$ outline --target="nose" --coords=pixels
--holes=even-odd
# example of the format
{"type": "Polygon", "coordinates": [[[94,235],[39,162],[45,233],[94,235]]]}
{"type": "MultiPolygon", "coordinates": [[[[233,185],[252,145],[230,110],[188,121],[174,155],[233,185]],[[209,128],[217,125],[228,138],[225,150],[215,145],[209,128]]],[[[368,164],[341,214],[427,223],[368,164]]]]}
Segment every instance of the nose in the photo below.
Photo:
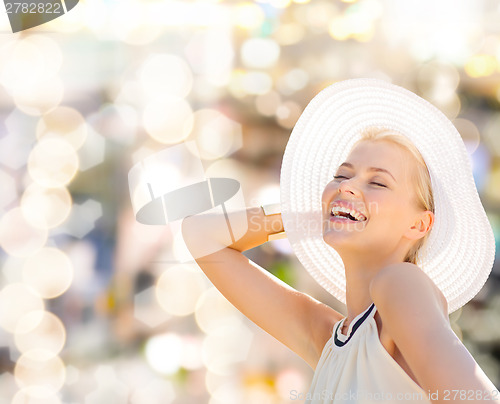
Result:
{"type": "Polygon", "coordinates": [[[339,183],[338,188],[339,193],[342,194],[342,193],[349,194],[356,196],[360,193],[359,192],[353,183],[352,177],[351,179],[345,179],[339,183]]]}
{"type": "Polygon", "coordinates": [[[359,190],[356,187],[352,178],[343,180],[339,183],[337,182],[333,182],[329,183],[323,192],[322,196],[322,200],[323,208],[327,211],[329,204],[336,194],[344,194],[349,195],[352,197],[358,197],[360,194],[359,190]]]}

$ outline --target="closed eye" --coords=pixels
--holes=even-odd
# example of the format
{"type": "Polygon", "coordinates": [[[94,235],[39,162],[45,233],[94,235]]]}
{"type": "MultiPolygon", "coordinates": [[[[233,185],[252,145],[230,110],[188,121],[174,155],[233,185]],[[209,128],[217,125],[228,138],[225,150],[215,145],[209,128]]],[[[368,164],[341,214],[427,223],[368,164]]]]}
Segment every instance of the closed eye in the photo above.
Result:
{"type": "MultiPolygon", "coordinates": [[[[370,182],[370,184],[373,184],[378,186],[387,188],[387,186],[383,184],[376,182],[370,182]]],[[[348,179],[347,177],[340,175],[338,175],[333,177],[335,179],[348,179]]]]}

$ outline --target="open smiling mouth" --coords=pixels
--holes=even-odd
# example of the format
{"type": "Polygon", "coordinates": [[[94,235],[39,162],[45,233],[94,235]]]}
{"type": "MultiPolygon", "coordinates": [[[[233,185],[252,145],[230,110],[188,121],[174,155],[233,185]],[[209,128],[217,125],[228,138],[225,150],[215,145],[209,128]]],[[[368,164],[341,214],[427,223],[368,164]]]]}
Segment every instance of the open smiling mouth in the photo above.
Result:
{"type": "Polygon", "coordinates": [[[360,213],[348,208],[342,207],[334,206],[330,213],[330,218],[336,220],[348,221],[357,222],[361,222],[366,221],[366,217],[360,213]]]}

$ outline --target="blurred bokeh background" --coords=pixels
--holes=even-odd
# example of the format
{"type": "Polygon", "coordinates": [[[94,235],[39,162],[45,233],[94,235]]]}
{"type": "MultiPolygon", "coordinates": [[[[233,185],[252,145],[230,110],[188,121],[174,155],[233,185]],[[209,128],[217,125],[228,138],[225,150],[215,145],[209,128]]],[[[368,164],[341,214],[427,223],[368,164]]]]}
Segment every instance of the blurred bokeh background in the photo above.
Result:
{"type": "MultiPolygon", "coordinates": [[[[183,263],[179,226],[146,226],[135,222],[126,174],[134,164],[166,147],[193,140],[207,173],[238,179],[248,207],[279,201],[279,170],[287,139],[300,113],[315,94],[332,82],[355,77],[379,77],[410,89],[436,105],[453,121],[467,145],[477,187],[499,244],[500,236],[500,3],[492,0],[404,0],[266,0],[256,1],[86,0],[62,17],[44,25],[13,35],[3,9],[0,19],[0,403],[256,404],[301,402],[314,373],[301,359],[245,318],[224,299],[195,264],[183,263]]],[[[487,284],[474,300],[451,316],[452,327],[493,382],[500,387],[500,265],[497,259],[487,284]]],[[[309,277],[294,256],[285,238],[249,250],[244,254],[291,285],[344,312],[344,308],[309,277]]]]}

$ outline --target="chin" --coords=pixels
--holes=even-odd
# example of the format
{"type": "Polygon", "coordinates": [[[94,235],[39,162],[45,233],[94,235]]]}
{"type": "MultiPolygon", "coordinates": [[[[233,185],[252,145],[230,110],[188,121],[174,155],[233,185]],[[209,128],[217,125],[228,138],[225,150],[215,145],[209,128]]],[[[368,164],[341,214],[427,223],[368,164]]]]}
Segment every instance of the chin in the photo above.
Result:
{"type": "Polygon", "coordinates": [[[357,252],[363,254],[369,251],[380,251],[385,249],[385,244],[381,245],[375,245],[373,243],[380,244],[380,240],[374,240],[368,234],[357,231],[337,231],[333,229],[327,229],[329,230],[323,231],[322,238],[327,245],[336,250],[339,254],[342,252],[357,252]]]}
{"type": "Polygon", "coordinates": [[[337,232],[333,230],[329,230],[323,233],[323,241],[331,247],[337,250],[339,248],[343,247],[352,246],[355,244],[360,244],[353,239],[353,233],[337,232]]]}

